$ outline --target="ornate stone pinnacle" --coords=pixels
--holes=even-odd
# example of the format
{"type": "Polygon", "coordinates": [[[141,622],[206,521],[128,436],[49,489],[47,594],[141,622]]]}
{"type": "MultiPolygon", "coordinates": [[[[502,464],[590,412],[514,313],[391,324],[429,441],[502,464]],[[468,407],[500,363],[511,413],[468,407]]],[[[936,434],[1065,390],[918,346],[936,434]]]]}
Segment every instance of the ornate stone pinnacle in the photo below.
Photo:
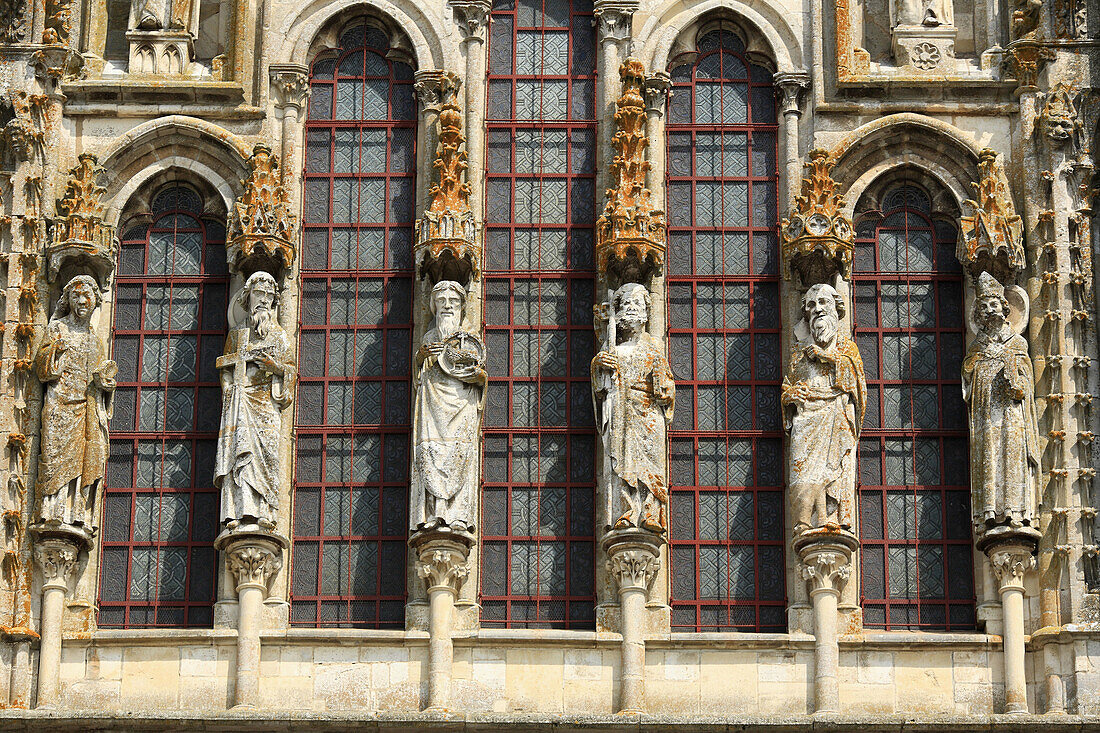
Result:
{"type": "Polygon", "coordinates": [[[654,208],[646,182],[646,174],[650,167],[646,159],[645,103],[643,89],[646,82],[644,67],[638,59],[629,58],[619,67],[622,88],[615,115],[617,127],[612,143],[615,153],[609,176],[611,187],[607,191],[607,204],[597,223],[596,245],[597,267],[601,273],[614,275],[621,282],[643,282],[663,269],[666,246],[666,225],[664,212],[654,208]]]}
{"type": "Polygon", "coordinates": [[[800,572],[803,579],[807,581],[811,597],[815,592],[826,591],[832,591],[839,593],[851,575],[850,557],[841,552],[822,552],[809,554],[800,565],[800,572]]]}
{"type": "Polygon", "coordinates": [[[76,567],[79,554],[78,547],[64,540],[43,539],[34,544],[34,558],[42,573],[44,586],[49,586],[66,588],[76,567]]]}
{"type": "Polygon", "coordinates": [[[237,580],[238,587],[249,584],[262,586],[266,592],[271,578],[281,570],[283,562],[280,553],[266,546],[247,544],[241,544],[230,547],[226,554],[227,568],[237,580]]]}
{"type": "Polygon", "coordinates": [[[649,549],[636,548],[614,551],[606,565],[609,572],[614,578],[619,588],[638,588],[644,590],[648,590],[660,568],[660,561],[655,553],[649,549]]]}
{"type": "Polygon", "coordinates": [[[287,191],[280,181],[278,173],[278,158],[266,144],[256,144],[248,161],[250,172],[247,178],[241,181],[244,191],[237,201],[231,214],[227,249],[230,266],[246,275],[259,270],[266,270],[274,274],[280,269],[290,270],[296,257],[297,217],[293,214],[287,191]]]}
{"type": "Polygon", "coordinates": [[[295,64],[274,64],[269,67],[270,81],[275,92],[274,99],[277,107],[286,108],[294,108],[298,110],[303,108],[310,94],[309,75],[307,67],[295,64]]]}
{"type": "Polygon", "coordinates": [[[71,169],[61,197],[56,202],[57,219],[53,221],[53,242],[47,247],[48,270],[51,279],[56,278],[63,265],[78,264],[95,273],[102,288],[114,268],[117,250],[113,228],[104,222],[104,207],[100,199],[107,190],[96,182],[102,171],[95,155],[85,152],[79,156],[77,165],[71,169]]]}
{"type": "Polygon", "coordinates": [[[440,547],[429,544],[420,554],[416,566],[417,576],[424,579],[429,591],[433,588],[444,587],[457,595],[469,574],[469,568],[467,564],[467,554],[460,549],[451,547],[440,547]]]}
{"type": "Polygon", "coordinates": [[[845,205],[844,199],[837,193],[838,185],[831,177],[832,163],[828,151],[819,148],[810,151],[805,167],[809,175],[802,180],[801,192],[796,198],[790,216],[781,222],[782,249],[785,277],[790,278],[792,270],[797,272],[805,286],[829,281],[836,272],[846,276],[850,274],[855,234],[850,221],[842,211],[845,205]]]}
{"type": "Polygon", "coordinates": [[[1025,266],[1021,218],[1015,213],[1011,198],[997,163],[997,152],[987,148],[979,153],[979,181],[974,184],[978,200],[965,200],[965,204],[973,210],[972,215],[961,217],[958,259],[977,277],[982,272],[988,272],[1003,282],[1012,282],[1015,273],[1025,266]]]}

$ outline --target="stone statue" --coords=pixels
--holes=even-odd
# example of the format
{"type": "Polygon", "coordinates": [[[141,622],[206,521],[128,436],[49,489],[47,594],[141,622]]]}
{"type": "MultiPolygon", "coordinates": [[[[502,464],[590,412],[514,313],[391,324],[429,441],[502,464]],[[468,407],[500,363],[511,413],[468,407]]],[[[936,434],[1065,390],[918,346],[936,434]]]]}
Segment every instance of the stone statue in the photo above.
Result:
{"type": "Polygon", "coordinates": [[[198,2],[194,0],[131,0],[130,29],[148,31],[186,31],[196,38],[198,29],[198,2]]]}
{"type": "Polygon", "coordinates": [[[648,290],[641,284],[627,283],[614,292],[608,319],[605,343],[590,365],[596,418],[609,470],[608,517],[614,529],[638,527],[662,534],[667,528],[668,492],[666,474],[666,434],[674,409],[675,382],[660,341],[646,331],[650,298],[648,290]]]}
{"type": "Polygon", "coordinates": [[[829,284],[815,284],[802,297],[803,320],[796,329],[799,339],[790,360],[781,395],[785,428],[789,433],[789,482],[795,534],[833,523],[847,530],[853,527],[856,478],[857,442],[864,415],[867,391],[862,361],[854,341],[840,330],[846,305],[839,293],[829,284]]]}
{"type": "Polygon", "coordinates": [[[892,27],[905,26],[921,26],[928,27],[953,26],[953,9],[951,0],[891,0],[892,16],[892,27]]]}
{"type": "Polygon", "coordinates": [[[970,431],[972,503],[975,523],[980,527],[1001,524],[1017,527],[1030,524],[1035,519],[1036,483],[1039,467],[1038,437],[1033,372],[1026,341],[1021,333],[1029,318],[1027,297],[1019,286],[1005,288],[987,272],[982,272],[978,279],[971,326],[976,333],[962,368],[963,397],[967,401],[970,431]]]}
{"type": "Polygon", "coordinates": [[[108,449],[108,425],[116,383],[117,365],[106,357],[104,346],[91,324],[92,315],[102,302],[99,286],[90,275],[77,275],[65,285],[36,357],[36,371],[45,388],[41,432],[41,451],[38,470],[37,491],[40,500],[39,521],[91,526],[94,521],[94,503],[103,478],[108,449]]]}
{"type": "Polygon", "coordinates": [[[231,529],[242,523],[255,523],[265,529],[274,529],[279,509],[279,491],[283,480],[280,453],[281,413],[293,400],[296,371],[290,337],[277,321],[276,304],[278,289],[274,278],[266,272],[258,271],[249,277],[230,305],[230,330],[223,355],[217,359],[223,393],[222,417],[216,457],[215,484],[221,491],[221,520],[231,529]]]}
{"type": "Polygon", "coordinates": [[[413,529],[431,529],[445,525],[455,530],[472,532],[476,524],[476,499],[479,483],[479,451],[481,418],[485,402],[487,380],[484,345],[477,336],[463,330],[465,313],[466,291],[457,281],[441,280],[431,290],[430,304],[433,320],[415,355],[417,381],[413,412],[413,432],[414,446],[411,473],[410,523],[413,529]]]}

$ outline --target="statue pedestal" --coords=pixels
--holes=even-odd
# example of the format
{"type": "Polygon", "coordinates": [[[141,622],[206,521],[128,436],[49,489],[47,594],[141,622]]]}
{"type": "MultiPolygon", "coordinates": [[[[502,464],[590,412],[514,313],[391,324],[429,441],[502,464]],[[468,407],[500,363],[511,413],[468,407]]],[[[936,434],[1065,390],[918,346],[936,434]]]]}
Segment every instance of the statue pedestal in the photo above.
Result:
{"type": "Polygon", "coordinates": [[[427,711],[447,711],[450,700],[453,659],[452,635],[454,620],[454,608],[460,589],[469,573],[467,562],[470,551],[477,539],[469,532],[452,529],[443,523],[429,528],[419,529],[410,536],[408,543],[417,555],[416,568],[418,576],[426,582],[429,605],[429,678],[427,711]]]}
{"type": "Polygon", "coordinates": [[[976,547],[985,553],[998,580],[1003,614],[1003,629],[1005,708],[1007,714],[1028,714],[1025,668],[1025,640],[1023,611],[1024,589],[1024,575],[1035,566],[1035,553],[1042,535],[1039,531],[1030,527],[999,526],[989,529],[977,540],[976,547]]]}
{"type": "Polygon", "coordinates": [[[136,74],[166,76],[185,76],[190,74],[192,60],[194,56],[193,45],[194,41],[190,33],[184,30],[130,30],[126,34],[130,49],[129,60],[129,74],[136,74]]]}
{"type": "Polygon", "coordinates": [[[815,713],[839,713],[839,688],[838,684],[839,654],[837,640],[838,601],[843,588],[850,576],[852,555],[859,546],[858,538],[836,525],[804,531],[794,539],[793,548],[799,557],[801,577],[807,582],[812,602],[815,645],[814,687],[815,691],[815,713]]]}
{"type": "Polygon", "coordinates": [[[895,62],[898,67],[907,67],[920,72],[929,72],[936,71],[947,74],[955,69],[955,54],[954,47],[958,30],[953,26],[900,25],[892,31],[892,39],[895,62]]]}
{"type": "Polygon", "coordinates": [[[227,568],[236,580],[239,605],[235,695],[234,708],[256,708],[259,701],[260,631],[264,598],[269,590],[271,580],[283,566],[282,554],[290,545],[286,537],[253,524],[243,524],[231,529],[226,529],[215,539],[214,547],[225,554],[227,568]]]}
{"type": "Polygon", "coordinates": [[[605,535],[601,544],[606,555],[608,568],[617,585],[621,611],[621,671],[619,713],[643,713],[645,709],[645,637],[644,632],[646,608],[650,586],[660,566],[660,548],[666,542],[663,536],[644,529],[629,528],[612,530],[605,535]]]}
{"type": "Polygon", "coordinates": [[[72,525],[59,522],[40,522],[29,528],[33,541],[33,557],[42,575],[42,595],[40,625],[40,645],[37,708],[50,708],[58,703],[64,603],[70,584],[79,568],[80,552],[90,550],[93,545],[94,530],[78,525],[72,525]]]}

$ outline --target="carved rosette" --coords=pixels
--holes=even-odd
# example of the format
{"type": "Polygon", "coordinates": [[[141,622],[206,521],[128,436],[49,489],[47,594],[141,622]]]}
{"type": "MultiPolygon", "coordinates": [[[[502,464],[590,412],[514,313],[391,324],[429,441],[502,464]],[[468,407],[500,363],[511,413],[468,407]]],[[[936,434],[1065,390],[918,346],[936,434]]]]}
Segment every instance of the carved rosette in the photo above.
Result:
{"type": "Polygon", "coordinates": [[[46,251],[49,278],[53,281],[63,269],[77,268],[75,272],[66,272],[65,280],[72,274],[92,272],[103,288],[113,271],[117,253],[115,229],[104,221],[104,207],[100,199],[107,189],[97,184],[97,179],[104,170],[97,165],[97,157],[89,153],[82,153],[76,166],[71,169],[62,196],[56,202],[57,217],[52,222],[53,238],[46,251]]]}
{"type": "Polygon", "coordinates": [[[42,575],[44,588],[57,588],[66,590],[76,568],[79,557],[79,548],[67,540],[59,539],[42,539],[35,543],[34,550],[34,559],[42,575]]]}
{"type": "Polygon", "coordinates": [[[439,92],[443,101],[439,117],[439,140],[433,165],[438,180],[430,191],[430,203],[422,218],[416,221],[414,258],[419,264],[421,277],[428,277],[433,284],[442,280],[452,280],[465,284],[479,275],[481,263],[481,243],[469,201],[471,191],[469,183],[465,180],[468,167],[462,114],[456,100],[458,80],[448,73],[440,78],[439,92]]]}
{"type": "Polygon", "coordinates": [[[853,553],[858,547],[858,539],[852,534],[834,525],[802,533],[795,541],[794,548],[800,559],[799,574],[806,583],[811,597],[820,592],[826,592],[839,595],[851,575],[853,553]]]}
{"type": "Polygon", "coordinates": [[[610,170],[610,187],[607,191],[608,200],[603,213],[597,221],[596,246],[597,266],[600,272],[611,275],[620,283],[644,281],[663,270],[666,247],[666,224],[664,212],[653,207],[651,193],[646,186],[646,175],[650,166],[646,159],[647,140],[645,128],[645,100],[643,95],[646,82],[644,67],[638,59],[629,58],[620,66],[621,92],[615,116],[617,131],[612,141],[615,154],[610,170]]]}
{"type": "Polygon", "coordinates": [[[280,182],[277,157],[269,146],[261,143],[256,145],[248,161],[250,172],[247,178],[241,181],[244,191],[237,201],[231,214],[227,250],[228,259],[232,268],[246,277],[261,269],[278,277],[279,270],[290,270],[295,259],[298,223],[292,209],[286,189],[280,182]]]}
{"type": "Polygon", "coordinates": [[[979,153],[979,180],[975,185],[977,199],[963,202],[974,210],[972,215],[961,217],[958,258],[975,278],[982,272],[989,272],[1003,282],[1012,282],[1015,273],[1025,267],[1021,219],[1015,212],[1010,195],[996,160],[996,152],[987,148],[979,153]]]}
{"type": "Polygon", "coordinates": [[[266,544],[248,544],[242,542],[231,547],[226,553],[227,570],[236,578],[238,591],[244,585],[260,586],[267,592],[270,581],[282,568],[283,562],[279,550],[266,544]]]}
{"type": "Polygon", "coordinates": [[[792,271],[798,273],[804,285],[831,282],[832,277],[838,273],[846,277],[850,274],[855,235],[851,222],[843,212],[844,200],[837,192],[838,185],[831,177],[832,164],[828,151],[814,148],[809,154],[809,161],[804,165],[809,175],[802,180],[801,193],[795,198],[794,207],[789,217],[783,220],[781,226],[782,249],[785,277],[790,278],[792,271]]]}

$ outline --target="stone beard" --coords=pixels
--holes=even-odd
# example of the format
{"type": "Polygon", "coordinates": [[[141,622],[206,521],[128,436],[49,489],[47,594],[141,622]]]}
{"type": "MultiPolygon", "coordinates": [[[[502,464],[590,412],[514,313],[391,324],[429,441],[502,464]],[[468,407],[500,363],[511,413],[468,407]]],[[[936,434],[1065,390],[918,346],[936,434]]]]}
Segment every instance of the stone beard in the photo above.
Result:
{"type": "Polygon", "coordinates": [[[280,488],[282,477],[280,456],[282,411],[293,399],[295,367],[290,339],[277,320],[275,306],[277,287],[273,277],[262,271],[249,276],[233,307],[243,309],[246,314],[231,330],[226,341],[224,355],[218,359],[223,395],[221,426],[216,456],[215,485],[221,492],[221,518],[230,528],[253,521],[266,529],[274,529],[278,517],[280,488]]]}
{"type": "Polygon", "coordinates": [[[416,385],[413,412],[413,457],[411,469],[410,522],[412,529],[434,528],[443,525],[459,530],[473,531],[476,525],[476,494],[479,484],[479,441],[487,375],[481,363],[471,363],[464,369],[445,368],[441,361],[449,339],[462,331],[465,312],[465,289],[457,282],[443,280],[431,290],[430,303],[433,320],[415,356],[416,385]]]}
{"type": "Polygon", "coordinates": [[[977,526],[1007,524],[1017,527],[1035,520],[1036,481],[1039,467],[1038,435],[1034,394],[1034,378],[1026,340],[1012,329],[1007,320],[1009,309],[1003,287],[984,271],[980,277],[974,307],[974,319],[980,327],[963,363],[962,374],[963,396],[968,406],[971,453],[971,477],[974,519],[977,526]]]}
{"type": "Polygon", "coordinates": [[[591,370],[595,413],[606,459],[610,461],[608,501],[608,520],[614,528],[638,527],[661,533],[667,530],[668,489],[666,475],[666,438],[674,407],[675,384],[670,366],[660,342],[646,331],[650,298],[646,287],[629,282],[614,293],[607,342],[592,361],[591,370]]]}
{"type": "Polygon", "coordinates": [[[803,313],[811,334],[796,345],[783,383],[781,396],[785,426],[790,435],[788,475],[796,534],[832,523],[849,530],[853,525],[855,495],[857,443],[866,403],[866,385],[861,357],[854,342],[840,333],[840,320],[844,312],[844,305],[838,292],[828,284],[811,286],[803,298],[803,313]]]}
{"type": "Polygon", "coordinates": [[[64,288],[57,307],[47,327],[45,338],[36,355],[36,372],[46,388],[42,412],[41,447],[38,471],[37,494],[40,498],[39,517],[40,521],[92,526],[94,519],[94,502],[103,478],[108,451],[108,427],[117,370],[116,362],[106,359],[104,347],[91,325],[91,318],[100,301],[98,284],[89,275],[73,277],[64,288]]]}

